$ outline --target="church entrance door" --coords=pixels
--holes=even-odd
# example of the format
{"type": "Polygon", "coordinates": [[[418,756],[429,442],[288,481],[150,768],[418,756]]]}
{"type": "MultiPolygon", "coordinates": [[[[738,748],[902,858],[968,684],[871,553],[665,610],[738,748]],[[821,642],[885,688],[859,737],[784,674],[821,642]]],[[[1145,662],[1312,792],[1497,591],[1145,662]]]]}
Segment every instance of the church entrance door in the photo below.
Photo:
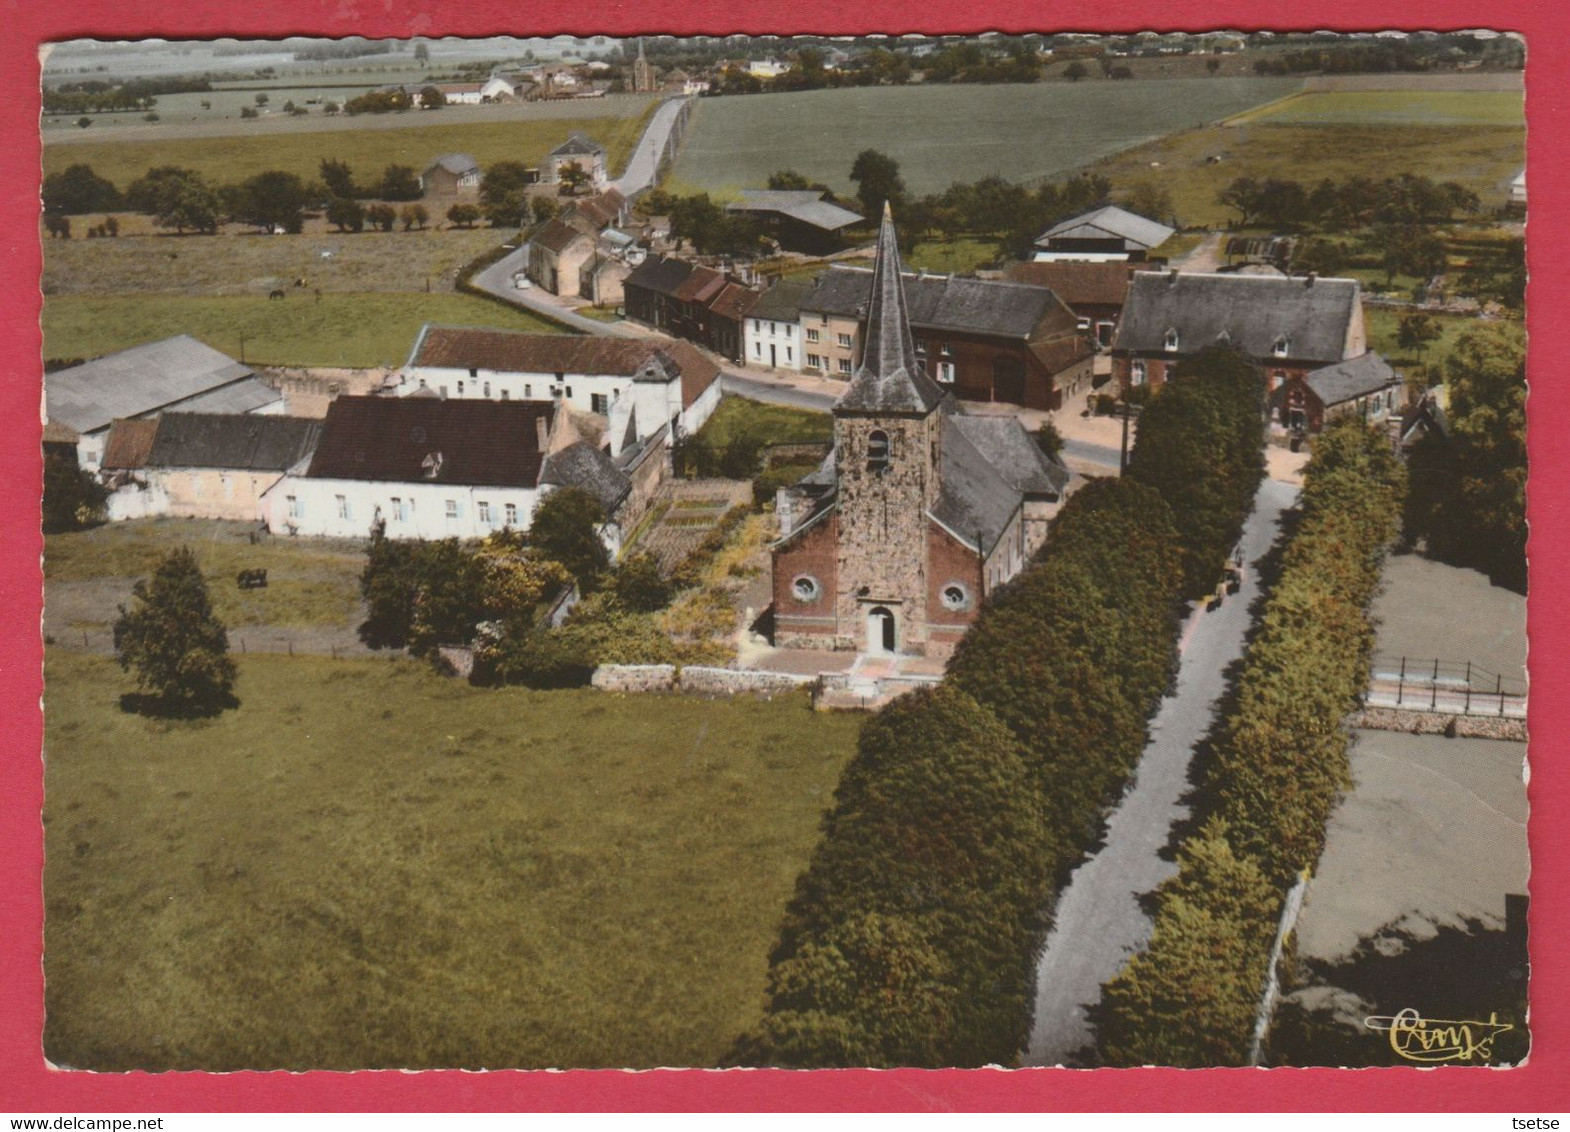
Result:
{"type": "Polygon", "coordinates": [[[869,653],[882,655],[895,653],[897,649],[896,624],[894,615],[887,607],[877,606],[869,610],[867,617],[867,639],[866,646],[869,653]]]}

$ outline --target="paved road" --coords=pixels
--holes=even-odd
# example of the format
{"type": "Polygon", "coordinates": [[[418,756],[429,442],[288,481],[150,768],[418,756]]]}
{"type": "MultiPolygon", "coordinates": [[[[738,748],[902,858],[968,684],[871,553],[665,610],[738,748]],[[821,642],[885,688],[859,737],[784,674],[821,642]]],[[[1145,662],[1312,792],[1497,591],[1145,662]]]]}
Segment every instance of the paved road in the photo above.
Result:
{"type": "Polygon", "coordinates": [[[665,151],[675,123],[688,99],[674,98],[666,101],[656,110],[633,152],[626,169],[612,185],[629,198],[654,186],[657,177],[660,158],[665,151]]]}
{"type": "Polygon", "coordinates": [[[471,281],[473,285],[518,308],[530,311],[585,334],[624,337],[642,337],[646,332],[624,323],[608,323],[578,315],[556,303],[535,289],[519,290],[512,285],[512,276],[523,269],[527,259],[527,246],[518,249],[474,276],[471,281]]]}
{"type": "Polygon", "coordinates": [[[1176,695],[1163,701],[1131,786],[1109,822],[1103,847],[1075,871],[1060,898],[1037,972],[1037,995],[1033,1028],[1024,1064],[1038,1066],[1076,1061],[1095,1041],[1085,1008],[1101,1000],[1101,986],[1119,971],[1128,957],[1147,943],[1152,925],[1138,899],[1177,872],[1175,864],[1162,858],[1173,824],[1189,815],[1182,803],[1192,751],[1211,726],[1216,702],[1224,690],[1223,670],[1241,655],[1250,621],[1249,607],[1259,594],[1256,565],[1278,537],[1281,513],[1296,502],[1298,488],[1268,479],[1261,488],[1242,538],[1249,567],[1241,590],[1216,611],[1195,613],[1187,626],[1176,695]]]}

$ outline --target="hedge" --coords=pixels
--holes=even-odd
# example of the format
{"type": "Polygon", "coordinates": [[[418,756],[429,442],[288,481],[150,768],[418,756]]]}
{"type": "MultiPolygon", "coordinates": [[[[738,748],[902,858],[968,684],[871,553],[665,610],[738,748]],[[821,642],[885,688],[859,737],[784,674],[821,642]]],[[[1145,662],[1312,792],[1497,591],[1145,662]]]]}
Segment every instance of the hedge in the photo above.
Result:
{"type": "Polygon", "coordinates": [[[1151,942],[1106,986],[1097,1021],[1102,1060],[1114,1065],[1162,1064],[1195,1067],[1245,1063],[1284,893],[1299,873],[1313,867],[1323,848],[1326,824],[1340,792],[1349,785],[1348,735],[1343,722],[1366,686],[1374,629],[1367,610],[1377,589],[1385,550],[1396,534],[1406,476],[1381,432],[1351,418],[1331,425],[1316,439],[1300,502],[1298,525],[1282,556],[1282,568],[1240,669],[1233,704],[1220,725],[1204,772],[1201,809],[1207,821],[1182,854],[1179,875],[1161,887],[1151,942]]]}

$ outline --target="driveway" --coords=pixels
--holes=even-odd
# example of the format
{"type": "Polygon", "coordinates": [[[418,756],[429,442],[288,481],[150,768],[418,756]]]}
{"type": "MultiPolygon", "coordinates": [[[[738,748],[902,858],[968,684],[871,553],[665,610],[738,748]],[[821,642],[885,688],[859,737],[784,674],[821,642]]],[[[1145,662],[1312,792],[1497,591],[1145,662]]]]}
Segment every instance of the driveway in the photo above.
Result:
{"type": "Polygon", "coordinates": [[[1188,787],[1188,770],[1195,746],[1208,732],[1225,685],[1224,670],[1243,653],[1245,635],[1251,624],[1250,608],[1260,593],[1257,564],[1279,538],[1281,514],[1297,502],[1298,488],[1269,479],[1261,486],[1242,536],[1247,565],[1242,589],[1214,612],[1195,611],[1184,628],[1177,694],[1164,700],[1152,724],[1151,735],[1132,782],[1108,823],[1103,846],[1075,871],[1059,899],[1038,969],[1034,1024],[1023,1064],[1037,1066],[1082,1062],[1095,1040],[1086,1009],[1101,999],[1101,989],[1148,940],[1152,924],[1139,899],[1177,872],[1176,864],[1163,857],[1173,825],[1190,815],[1181,800],[1188,787]]]}

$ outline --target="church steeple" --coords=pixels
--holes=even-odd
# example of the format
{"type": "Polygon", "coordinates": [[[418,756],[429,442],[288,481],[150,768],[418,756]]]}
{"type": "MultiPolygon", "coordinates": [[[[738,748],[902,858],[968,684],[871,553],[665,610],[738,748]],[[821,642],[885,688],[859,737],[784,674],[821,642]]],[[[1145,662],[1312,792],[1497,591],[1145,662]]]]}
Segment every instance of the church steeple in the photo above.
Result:
{"type": "Polygon", "coordinates": [[[943,393],[926,374],[924,365],[917,355],[909,321],[895,230],[890,205],[885,201],[874,266],[861,363],[835,409],[929,413],[942,400],[943,393]]]}

